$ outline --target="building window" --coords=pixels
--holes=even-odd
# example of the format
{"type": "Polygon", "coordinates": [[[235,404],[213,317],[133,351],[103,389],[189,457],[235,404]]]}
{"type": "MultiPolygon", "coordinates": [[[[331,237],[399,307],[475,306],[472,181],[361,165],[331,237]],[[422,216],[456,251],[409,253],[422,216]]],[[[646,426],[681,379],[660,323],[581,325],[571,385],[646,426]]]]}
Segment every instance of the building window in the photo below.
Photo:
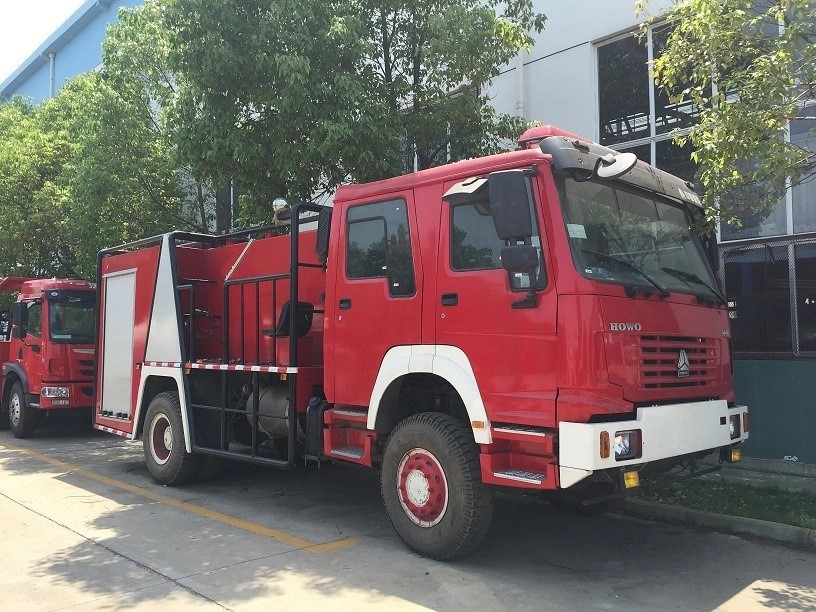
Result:
{"type": "MultiPolygon", "coordinates": [[[[795,233],[816,231],[816,175],[792,187],[792,206],[794,230],[795,233]]],[[[799,119],[791,122],[790,127],[790,136],[791,142],[802,149],[803,153],[816,152],[816,135],[813,131],[816,127],[816,119],[799,119]]],[[[816,116],[816,105],[812,105],[805,108],[799,113],[799,117],[811,117],[816,116]]]]}
{"type": "Polygon", "coordinates": [[[672,142],[673,133],[687,131],[697,121],[699,114],[697,107],[690,102],[672,103],[665,92],[654,84],[649,67],[651,61],[660,54],[667,38],[667,26],[659,25],[648,29],[645,36],[635,33],[598,45],[599,139],[600,143],[618,150],[632,152],[641,160],[694,183],[697,167],[691,160],[691,145],[679,147],[672,142]]]}

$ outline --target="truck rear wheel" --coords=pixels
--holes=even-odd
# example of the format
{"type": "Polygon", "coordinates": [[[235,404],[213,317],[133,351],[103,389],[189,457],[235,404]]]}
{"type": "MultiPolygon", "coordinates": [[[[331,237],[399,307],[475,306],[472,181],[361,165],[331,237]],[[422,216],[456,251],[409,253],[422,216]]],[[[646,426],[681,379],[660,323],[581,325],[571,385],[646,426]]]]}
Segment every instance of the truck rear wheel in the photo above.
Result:
{"type": "Polygon", "coordinates": [[[29,404],[27,400],[21,384],[19,382],[15,382],[10,392],[8,404],[8,418],[13,436],[19,439],[29,438],[33,434],[34,430],[36,414],[34,410],[29,404]]]}
{"type": "Polygon", "coordinates": [[[201,456],[186,452],[181,408],[178,396],[175,392],[164,392],[155,396],[149,405],[145,419],[145,430],[143,434],[143,445],[146,464],[152,476],[160,485],[179,485],[190,481],[196,476],[201,456]]]}
{"type": "Polygon", "coordinates": [[[491,492],[481,481],[478,453],[471,431],[463,424],[447,415],[434,413],[422,413],[404,420],[392,432],[385,449],[381,475],[381,488],[384,504],[392,524],[403,542],[412,550],[426,557],[439,560],[445,560],[463,556],[473,551],[483,540],[489,529],[492,518],[493,501],[491,492]]]}

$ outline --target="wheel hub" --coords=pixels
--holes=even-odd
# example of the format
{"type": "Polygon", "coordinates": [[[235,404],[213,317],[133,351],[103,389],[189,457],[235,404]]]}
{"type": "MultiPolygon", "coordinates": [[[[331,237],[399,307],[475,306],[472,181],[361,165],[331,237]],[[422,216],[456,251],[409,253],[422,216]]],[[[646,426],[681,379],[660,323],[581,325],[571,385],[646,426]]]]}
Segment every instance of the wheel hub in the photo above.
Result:
{"type": "Polygon", "coordinates": [[[448,487],[444,471],[440,463],[432,453],[424,449],[416,448],[406,453],[401,462],[397,471],[397,486],[401,505],[409,518],[416,524],[423,527],[431,527],[439,523],[444,516],[448,501],[448,487]]]}
{"type": "Polygon", "coordinates": [[[15,393],[11,398],[9,405],[10,407],[9,411],[10,411],[9,417],[11,422],[13,426],[17,427],[19,423],[21,414],[21,405],[19,397],[15,393]]]}
{"type": "Polygon", "coordinates": [[[173,444],[173,436],[172,427],[167,417],[160,413],[155,415],[151,422],[149,431],[150,451],[153,460],[160,465],[166,464],[171,455],[173,444]]]}

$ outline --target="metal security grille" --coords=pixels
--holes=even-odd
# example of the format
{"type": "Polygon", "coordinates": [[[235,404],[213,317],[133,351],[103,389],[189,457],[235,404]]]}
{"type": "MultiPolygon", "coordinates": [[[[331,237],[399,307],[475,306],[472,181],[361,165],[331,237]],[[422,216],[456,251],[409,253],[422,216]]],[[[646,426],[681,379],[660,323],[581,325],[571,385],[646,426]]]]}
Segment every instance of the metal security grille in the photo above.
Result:
{"type": "Polygon", "coordinates": [[[640,386],[646,389],[704,387],[716,383],[717,351],[717,344],[714,339],[698,337],[657,335],[642,335],[638,339],[640,386]],[[687,364],[688,368],[680,375],[682,364],[687,364]]]}
{"type": "Polygon", "coordinates": [[[816,233],[783,238],[743,241],[721,247],[720,278],[726,290],[732,327],[734,351],[753,358],[791,356],[816,357],[816,233]]]}

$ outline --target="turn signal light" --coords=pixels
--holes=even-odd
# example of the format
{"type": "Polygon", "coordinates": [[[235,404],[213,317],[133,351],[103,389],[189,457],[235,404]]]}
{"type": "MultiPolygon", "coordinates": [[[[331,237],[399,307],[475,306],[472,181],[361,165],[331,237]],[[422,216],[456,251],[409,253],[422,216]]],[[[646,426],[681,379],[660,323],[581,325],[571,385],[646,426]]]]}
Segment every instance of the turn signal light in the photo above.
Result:
{"type": "Polygon", "coordinates": [[[606,459],[610,457],[611,451],[610,434],[606,431],[602,431],[600,434],[600,456],[602,459],[606,459]]]}
{"type": "Polygon", "coordinates": [[[749,430],[749,415],[746,411],[742,414],[743,418],[743,431],[747,433],[749,430]]]}

